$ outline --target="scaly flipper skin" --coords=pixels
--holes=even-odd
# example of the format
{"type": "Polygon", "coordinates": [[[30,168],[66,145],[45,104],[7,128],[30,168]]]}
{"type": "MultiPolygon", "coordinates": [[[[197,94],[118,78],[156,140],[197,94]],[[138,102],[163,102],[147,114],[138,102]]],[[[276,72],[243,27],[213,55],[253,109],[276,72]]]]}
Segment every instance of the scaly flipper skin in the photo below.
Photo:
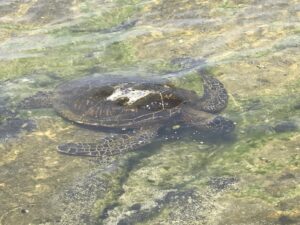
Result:
{"type": "Polygon", "coordinates": [[[200,101],[197,105],[198,109],[210,113],[217,113],[221,112],[224,108],[226,108],[228,100],[228,95],[226,90],[221,82],[215,78],[207,74],[205,71],[201,70],[202,71],[198,71],[203,80],[204,84],[203,83],[204,89],[204,93],[200,100],[200,101]]]}
{"type": "Polygon", "coordinates": [[[135,133],[125,134],[117,134],[111,137],[109,136],[98,141],[94,143],[68,143],[60,145],[57,147],[58,152],[65,154],[79,156],[87,156],[98,157],[102,158],[111,156],[125,153],[129,151],[135,150],[146,145],[150,144],[157,135],[158,128],[155,128],[147,130],[140,130],[135,133]]]}
{"type": "Polygon", "coordinates": [[[51,92],[43,92],[39,91],[34,95],[26,98],[19,103],[18,108],[21,109],[34,109],[47,108],[51,108],[52,106],[52,97],[53,93],[51,92]]]}

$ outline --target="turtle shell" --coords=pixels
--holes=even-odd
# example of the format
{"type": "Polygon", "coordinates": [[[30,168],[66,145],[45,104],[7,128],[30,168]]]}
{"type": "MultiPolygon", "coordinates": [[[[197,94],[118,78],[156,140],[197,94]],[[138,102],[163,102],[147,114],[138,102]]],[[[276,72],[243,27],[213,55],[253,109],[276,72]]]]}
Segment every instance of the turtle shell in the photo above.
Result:
{"type": "Polygon", "coordinates": [[[57,112],[65,118],[80,124],[89,125],[100,127],[119,128],[129,128],[140,127],[141,125],[157,123],[165,121],[174,116],[180,113],[182,106],[190,92],[183,89],[176,88],[164,83],[151,80],[145,80],[140,78],[108,77],[87,77],[65,83],[57,87],[54,95],[53,106],[57,112]]]}

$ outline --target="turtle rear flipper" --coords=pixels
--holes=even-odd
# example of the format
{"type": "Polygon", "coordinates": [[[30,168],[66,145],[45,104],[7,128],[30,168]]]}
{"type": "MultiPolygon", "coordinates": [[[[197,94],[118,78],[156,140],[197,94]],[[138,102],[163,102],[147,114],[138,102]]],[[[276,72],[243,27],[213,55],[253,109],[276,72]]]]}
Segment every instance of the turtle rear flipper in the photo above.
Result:
{"type": "Polygon", "coordinates": [[[62,144],[57,147],[58,152],[65,154],[71,155],[82,156],[103,157],[107,157],[111,156],[125,153],[129,151],[135,150],[146,145],[150,144],[157,135],[157,128],[149,130],[140,130],[136,133],[124,134],[118,134],[113,136],[109,136],[102,139],[94,143],[70,143],[62,144]]]}
{"type": "Polygon", "coordinates": [[[47,108],[51,108],[52,106],[52,97],[53,93],[51,92],[42,92],[40,91],[35,94],[35,95],[28,97],[24,99],[18,104],[18,108],[21,109],[32,109],[47,108]]]}

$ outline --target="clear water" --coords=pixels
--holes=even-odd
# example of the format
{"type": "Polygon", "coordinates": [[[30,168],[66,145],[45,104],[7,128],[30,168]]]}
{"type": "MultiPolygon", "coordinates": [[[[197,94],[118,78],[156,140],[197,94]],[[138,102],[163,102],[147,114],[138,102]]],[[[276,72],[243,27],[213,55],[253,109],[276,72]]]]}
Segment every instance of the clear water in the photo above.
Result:
{"type": "Polygon", "coordinates": [[[300,3],[296,0],[193,1],[175,0],[86,0],[82,1],[72,0],[51,1],[47,0],[1,0],[0,5],[0,164],[0,225],[29,224],[180,224],[237,224],[300,224],[300,137],[299,133],[300,121],[300,3]],[[222,114],[236,122],[235,140],[211,143],[205,141],[181,139],[152,146],[105,161],[96,159],[66,156],[56,153],[56,146],[67,141],[92,141],[106,134],[80,128],[60,118],[51,109],[11,111],[22,99],[39,91],[49,91],[62,82],[96,73],[113,75],[118,74],[129,76],[136,74],[145,77],[166,77],[172,72],[171,80],[178,86],[201,92],[201,82],[193,71],[181,73],[182,65],[173,64],[180,61],[184,68],[190,63],[188,59],[205,60],[213,75],[223,82],[230,96],[228,107],[222,114]],[[20,118],[11,123],[8,118],[20,118]]]}

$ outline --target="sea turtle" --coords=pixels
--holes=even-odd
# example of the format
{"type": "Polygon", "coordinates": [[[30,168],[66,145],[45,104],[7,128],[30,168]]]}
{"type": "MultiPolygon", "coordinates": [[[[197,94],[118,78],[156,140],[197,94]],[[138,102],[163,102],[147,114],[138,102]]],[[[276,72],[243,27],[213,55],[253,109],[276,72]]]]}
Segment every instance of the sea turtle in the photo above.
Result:
{"type": "Polygon", "coordinates": [[[195,92],[177,87],[165,82],[134,77],[129,78],[109,76],[92,76],[74,80],[61,84],[55,89],[53,93],[39,93],[23,100],[20,104],[21,108],[53,107],[57,113],[67,120],[89,127],[100,128],[105,131],[116,131],[116,135],[108,136],[93,143],[66,143],[58,146],[58,151],[65,154],[87,156],[110,156],[137,149],[150,143],[158,137],[159,130],[166,125],[186,124],[202,132],[214,132],[218,134],[229,133],[234,129],[234,125],[232,121],[216,114],[223,110],[227,106],[228,95],[222,83],[202,70],[197,71],[202,78],[204,89],[204,94],[200,97],[195,92]]]}

